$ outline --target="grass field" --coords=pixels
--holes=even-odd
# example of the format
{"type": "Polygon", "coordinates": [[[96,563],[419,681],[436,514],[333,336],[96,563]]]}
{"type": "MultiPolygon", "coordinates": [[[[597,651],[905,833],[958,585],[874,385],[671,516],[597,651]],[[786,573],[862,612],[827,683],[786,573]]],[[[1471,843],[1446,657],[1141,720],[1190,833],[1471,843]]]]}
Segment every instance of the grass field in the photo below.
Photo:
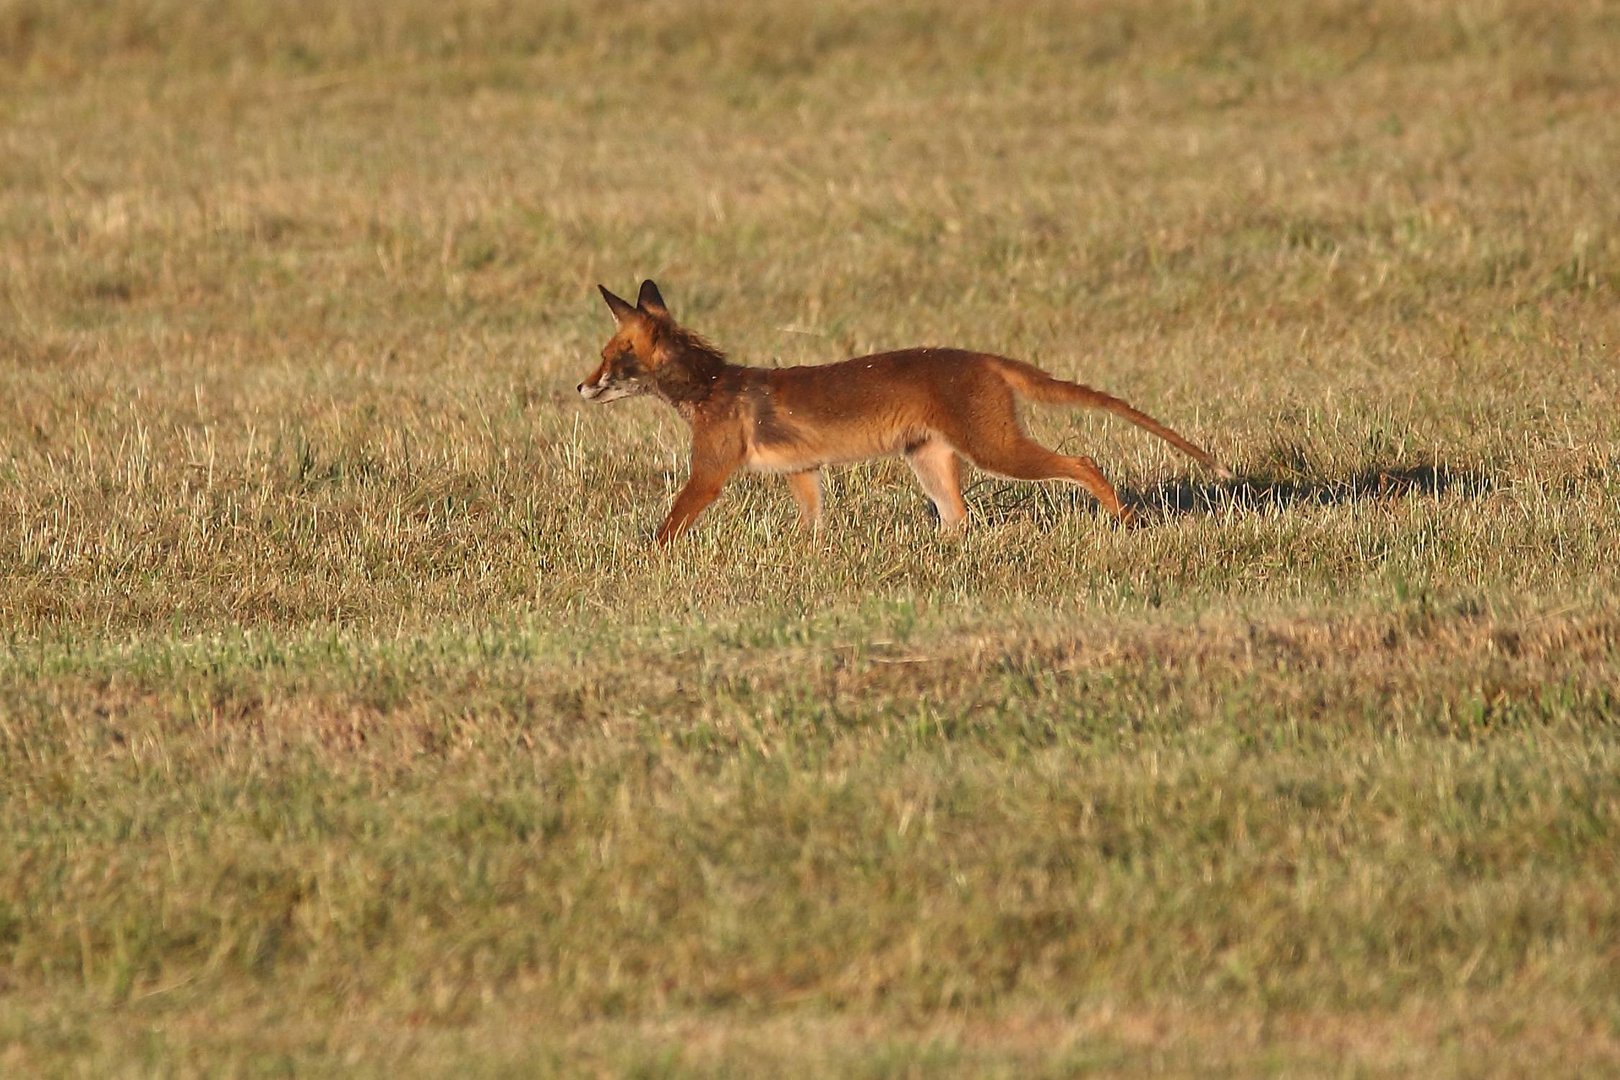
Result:
{"type": "Polygon", "coordinates": [[[840,3],[596,3],[0,0],[0,1074],[17,1075],[1106,1074],[1595,1075],[1620,1070],[1620,16],[1597,0],[840,3]],[[781,481],[743,479],[672,549],[649,541],[685,471],[680,420],[650,400],[590,408],[574,392],[612,328],[595,283],[629,294],[650,275],[682,320],[751,364],[814,363],[901,345],[954,344],[1021,357],[1121,395],[1212,449],[1241,479],[1221,484],[1128,424],[1060,409],[1029,416],[1039,438],[1095,456],[1148,526],[1122,531],[1078,492],[975,478],[970,533],[943,540],[904,465],[886,461],[833,472],[824,528],[803,534],[781,481]]]}

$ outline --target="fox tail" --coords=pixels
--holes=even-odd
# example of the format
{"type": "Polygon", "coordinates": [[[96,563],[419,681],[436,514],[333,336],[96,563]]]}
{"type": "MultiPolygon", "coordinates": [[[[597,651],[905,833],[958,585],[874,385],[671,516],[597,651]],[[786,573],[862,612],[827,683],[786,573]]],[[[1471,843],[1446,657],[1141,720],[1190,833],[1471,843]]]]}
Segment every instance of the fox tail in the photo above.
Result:
{"type": "Polygon", "coordinates": [[[1226,481],[1235,479],[1234,474],[1206,451],[1163,424],[1118,398],[1088,386],[1055,378],[1033,365],[1005,359],[1000,370],[1017,395],[1035,402],[1047,404],[1065,404],[1097,409],[1112,413],[1163,439],[1226,481]]]}

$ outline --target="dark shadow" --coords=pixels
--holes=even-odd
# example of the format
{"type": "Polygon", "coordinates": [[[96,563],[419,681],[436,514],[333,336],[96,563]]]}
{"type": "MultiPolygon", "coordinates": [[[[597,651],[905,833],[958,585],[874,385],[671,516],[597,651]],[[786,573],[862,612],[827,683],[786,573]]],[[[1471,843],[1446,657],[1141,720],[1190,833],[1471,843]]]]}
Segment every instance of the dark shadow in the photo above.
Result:
{"type": "MultiPolygon", "coordinates": [[[[1445,494],[1477,499],[1494,490],[1495,481],[1482,470],[1432,464],[1394,465],[1372,467],[1341,477],[1313,477],[1299,472],[1280,476],[1248,475],[1226,480],[1181,477],[1149,488],[1117,487],[1121,500],[1145,523],[1190,515],[1235,512],[1276,512],[1299,506],[1330,506],[1422,496],[1437,497],[1445,494]]],[[[1019,518],[1040,520],[1078,501],[1095,505],[1088,497],[1063,484],[1011,484],[983,479],[968,488],[975,513],[985,521],[1003,521],[1019,518]]]]}
{"type": "Polygon", "coordinates": [[[1428,464],[1373,467],[1342,477],[1289,476],[1285,477],[1242,476],[1230,481],[1183,478],[1148,489],[1120,491],[1122,500],[1143,516],[1165,518],[1227,510],[1256,512],[1277,511],[1297,506],[1326,506],[1423,496],[1458,495],[1467,498],[1479,498],[1493,490],[1495,481],[1482,471],[1428,464]]]}

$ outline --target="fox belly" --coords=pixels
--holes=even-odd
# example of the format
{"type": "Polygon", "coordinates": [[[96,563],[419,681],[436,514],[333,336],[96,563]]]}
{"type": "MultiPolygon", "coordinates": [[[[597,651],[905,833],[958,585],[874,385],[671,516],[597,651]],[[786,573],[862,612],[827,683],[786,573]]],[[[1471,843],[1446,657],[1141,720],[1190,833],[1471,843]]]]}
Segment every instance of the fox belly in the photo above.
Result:
{"type": "Polygon", "coordinates": [[[933,434],[924,401],[890,401],[879,404],[867,397],[847,397],[834,403],[774,395],[755,401],[751,416],[744,414],[744,466],[755,472],[791,473],[831,465],[897,455],[933,434]]]}
{"type": "Polygon", "coordinates": [[[928,436],[873,426],[842,425],[833,429],[811,429],[807,424],[796,427],[791,437],[774,439],[755,436],[745,440],[744,466],[753,472],[774,473],[792,473],[831,465],[897,455],[904,452],[907,446],[928,436]]]}

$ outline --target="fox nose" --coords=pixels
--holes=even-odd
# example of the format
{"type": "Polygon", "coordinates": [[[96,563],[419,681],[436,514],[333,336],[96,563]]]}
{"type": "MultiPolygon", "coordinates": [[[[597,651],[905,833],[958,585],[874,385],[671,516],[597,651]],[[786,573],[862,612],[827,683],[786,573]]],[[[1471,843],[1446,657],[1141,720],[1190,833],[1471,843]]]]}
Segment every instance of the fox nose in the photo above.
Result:
{"type": "Polygon", "coordinates": [[[582,382],[575,387],[577,392],[583,393],[585,384],[582,382]]]}

